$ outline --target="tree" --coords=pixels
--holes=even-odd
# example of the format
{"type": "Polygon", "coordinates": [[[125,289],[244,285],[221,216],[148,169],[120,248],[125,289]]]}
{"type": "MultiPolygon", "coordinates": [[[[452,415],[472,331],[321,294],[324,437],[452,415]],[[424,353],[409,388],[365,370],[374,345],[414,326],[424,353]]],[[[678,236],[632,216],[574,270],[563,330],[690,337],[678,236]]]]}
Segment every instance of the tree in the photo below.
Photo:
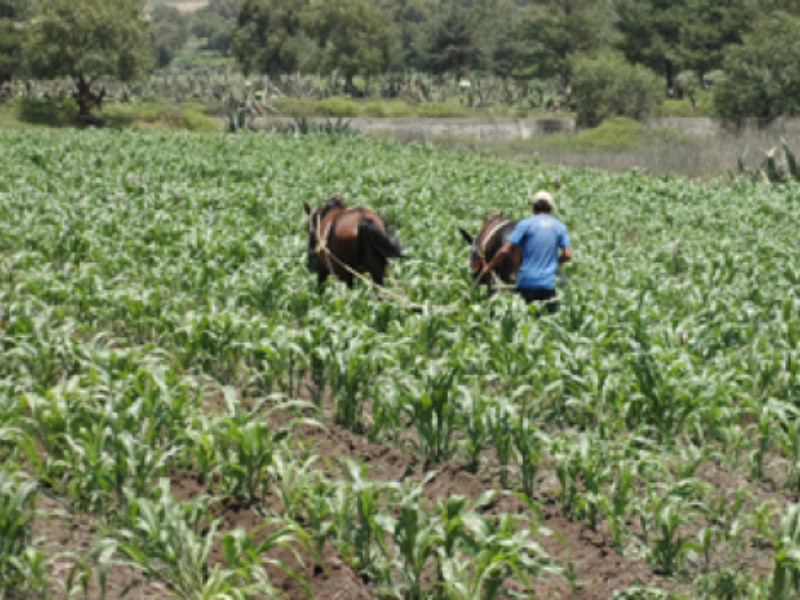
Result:
{"type": "Polygon", "coordinates": [[[275,79],[280,75],[300,70],[302,58],[313,50],[312,43],[303,29],[302,14],[310,8],[309,0],[245,0],[242,5],[234,34],[232,50],[233,54],[245,72],[256,71],[264,73],[275,79]]]}
{"type": "Polygon", "coordinates": [[[240,9],[240,0],[210,0],[207,5],[199,9],[194,16],[192,30],[197,37],[206,39],[206,48],[217,51],[226,56],[230,53],[233,37],[240,9]]]}
{"type": "Polygon", "coordinates": [[[745,36],[742,44],[729,46],[725,51],[723,65],[725,77],[713,87],[713,102],[717,114],[726,120],[739,124],[746,118],[757,118],[760,124],[765,124],[781,116],[793,116],[800,113],[800,19],[782,11],[761,19],[755,25],[753,31],[745,36]]]}
{"type": "Polygon", "coordinates": [[[750,30],[757,16],[752,0],[725,0],[714,2],[706,0],[687,0],[683,13],[679,30],[679,36],[674,55],[679,69],[695,71],[701,77],[706,73],[721,68],[723,52],[728,45],[741,43],[743,34],[750,30]]]}
{"type": "Polygon", "coordinates": [[[426,39],[424,43],[424,57],[422,65],[425,69],[437,74],[452,73],[462,78],[469,70],[481,70],[489,65],[489,53],[481,43],[480,28],[481,24],[475,13],[471,11],[457,0],[445,0],[436,12],[426,33],[426,39]]]}
{"type": "Polygon", "coordinates": [[[76,95],[80,117],[89,117],[93,108],[101,102],[103,93],[95,94],[91,88],[100,77],[107,76],[126,82],[142,75],[151,62],[151,55],[149,51],[147,23],[144,19],[144,0],[42,0],[40,8],[30,27],[25,50],[32,72],[36,77],[51,78],[63,76],[72,78],[76,84],[76,95]]]}
{"type": "Polygon", "coordinates": [[[610,25],[610,7],[606,2],[594,0],[549,0],[527,7],[518,20],[512,36],[524,46],[517,60],[521,71],[524,75],[547,79],[557,76],[563,86],[568,86],[571,68],[570,56],[579,52],[588,53],[608,45],[613,37],[610,25]]]}
{"type": "Polygon", "coordinates": [[[572,82],[576,114],[576,120],[579,125],[592,127],[613,116],[624,116],[634,119],[641,120],[653,114],[663,101],[663,89],[658,75],[642,65],[631,65],[619,53],[607,51],[598,55],[579,55],[574,58],[572,82]]]}
{"type": "Polygon", "coordinates": [[[310,10],[304,15],[304,29],[318,46],[316,65],[319,70],[327,74],[339,70],[345,78],[345,88],[348,93],[354,94],[359,93],[353,82],[356,75],[369,76],[385,71],[393,61],[398,49],[396,32],[393,27],[387,27],[384,22],[384,15],[372,0],[337,0],[336,2],[320,1],[314,2],[310,10]]]}
{"type": "Polygon", "coordinates": [[[189,27],[187,19],[179,10],[172,6],[160,5],[153,8],[150,13],[150,28],[151,42],[157,67],[165,67],[170,63],[175,55],[187,42],[189,35],[189,27]]]}
{"type": "Polygon", "coordinates": [[[21,73],[23,69],[23,46],[25,38],[24,21],[27,15],[27,4],[22,0],[0,0],[0,83],[7,81],[21,73]]]}
{"type": "Polygon", "coordinates": [[[378,0],[377,5],[394,26],[397,36],[399,45],[396,60],[398,65],[414,69],[423,69],[424,58],[425,30],[426,23],[431,21],[434,9],[435,0],[378,0]]]}
{"type": "Polygon", "coordinates": [[[617,44],[629,62],[643,64],[665,78],[667,89],[673,88],[676,71],[677,48],[680,40],[681,21],[687,0],[615,0],[614,4],[618,18],[614,26],[622,36],[617,44]]]}

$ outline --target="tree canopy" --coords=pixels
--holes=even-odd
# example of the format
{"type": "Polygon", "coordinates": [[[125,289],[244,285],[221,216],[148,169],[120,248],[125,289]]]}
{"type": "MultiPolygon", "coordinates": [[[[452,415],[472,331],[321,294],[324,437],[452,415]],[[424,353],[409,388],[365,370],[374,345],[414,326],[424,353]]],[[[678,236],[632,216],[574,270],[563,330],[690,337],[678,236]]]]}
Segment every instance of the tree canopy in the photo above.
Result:
{"type": "Polygon", "coordinates": [[[397,52],[397,35],[393,27],[386,25],[383,14],[373,0],[339,0],[335,2],[314,2],[306,15],[305,28],[311,38],[316,42],[318,50],[316,62],[316,66],[321,72],[328,73],[338,70],[344,75],[348,91],[354,91],[353,79],[357,74],[368,76],[385,71],[392,63],[397,52]]]}
{"type": "Polygon", "coordinates": [[[192,30],[195,35],[206,40],[205,48],[220,52],[224,55],[228,55],[232,46],[234,32],[241,7],[240,0],[209,0],[208,4],[198,10],[195,14],[193,20],[192,30]]]}
{"type": "Polygon", "coordinates": [[[6,81],[21,74],[23,66],[23,55],[22,50],[25,38],[25,32],[21,25],[27,14],[27,4],[21,0],[0,0],[0,82],[6,81]]]}
{"type": "Polygon", "coordinates": [[[302,19],[304,14],[310,7],[308,0],[244,0],[239,13],[233,43],[233,54],[245,72],[258,71],[275,78],[282,74],[301,70],[303,56],[309,54],[313,47],[303,28],[302,19]]]}
{"type": "Polygon", "coordinates": [[[175,6],[159,5],[150,10],[150,35],[157,67],[165,67],[171,62],[175,55],[187,42],[189,35],[189,21],[175,6]]]}
{"type": "Polygon", "coordinates": [[[131,80],[143,74],[151,62],[143,0],[41,0],[39,9],[28,31],[28,39],[24,48],[32,73],[42,78],[69,77],[76,81],[79,108],[82,115],[87,115],[100,99],[90,88],[99,77],[108,76],[123,81],[131,80]]]}
{"type": "MultiPolygon", "coordinates": [[[[607,57],[598,63],[612,79],[643,82],[643,70],[627,71],[621,67],[644,67],[661,79],[662,92],[688,95],[694,104],[698,93],[714,93],[717,113],[726,118],[752,116],[765,120],[794,110],[794,72],[798,54],[791,36],[800,13],[798,0],[466,0],[211,0],[190,18],[193,34],[206,39],[206,47],[234,56],[245,73],[260,72],[273,78],[296,72],[342,75],[347,92],[358,93],[354,78],[410,70],[453,75],[491,74],[528,81],[530,85],[554,89],[562,99],[577,98],[572,82],[575,68],[591,58],[607,57]],[[614,49],[622,53],[610,60],[614,49]]],[[[0,81],[19,75],[26,66],[33,77],[71,77],[77,82],[80,111],[85,114],[101,98],[90,90],[100,76],[128,80],[144,73],[150,65],[165,66],[187,41],[187,18],[172,7],[156,6],[149,10],[149,24],[144,17],[144,0],[0,0],[0,81]]]]}
{"type": "Polygon", "coordinates": [[[765,124],[780,116],[800,115],[800,18],[779,11],[772,15],[759,20],[751,33],[745,35],[743,43],[727,47],[724,58],[724,79],[715,87],[714,102],[718,114],[729,121],[740,122],[743,118],[752,117],[765,124]]]}

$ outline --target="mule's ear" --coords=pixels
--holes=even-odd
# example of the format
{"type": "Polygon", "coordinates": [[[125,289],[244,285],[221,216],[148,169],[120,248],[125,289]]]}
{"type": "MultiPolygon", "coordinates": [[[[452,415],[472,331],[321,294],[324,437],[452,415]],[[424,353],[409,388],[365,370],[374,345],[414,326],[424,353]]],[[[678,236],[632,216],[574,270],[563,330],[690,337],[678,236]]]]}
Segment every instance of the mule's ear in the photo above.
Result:
{"type": "Polygon", "coordinates": [[[458,227],[459,231],[461,235],[467,243],[467,244],[471,245],[473,244],[474,240],[473,236],[468,233],[467,231],[462,228],[458,227]]]}
{"type": "Polygon", "coordinates": [[[311,212],[311,208],[307,202],[304,202],[303,204],[306,214],[310,215],[312,211],[311,212]]]}

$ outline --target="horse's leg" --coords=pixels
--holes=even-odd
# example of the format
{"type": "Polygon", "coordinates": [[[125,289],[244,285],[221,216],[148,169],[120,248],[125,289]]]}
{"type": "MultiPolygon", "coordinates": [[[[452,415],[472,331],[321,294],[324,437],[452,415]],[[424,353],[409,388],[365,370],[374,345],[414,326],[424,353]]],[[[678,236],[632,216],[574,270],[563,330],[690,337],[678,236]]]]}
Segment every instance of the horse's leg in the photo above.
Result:
{"type": "Polygon", "coordinates": [[[387,261],[380,256],[368,256],[366,262],[367,270],[369,271],[374,283],[380,286],[384,286],[384,278],[387,265],[387,261]]]}
{"type": "Polygon", "coordinates": [[[327,279],[328,275],[327,271],[321,268],[317,273],[317,290],[320,295],[324,292],[324,284],[327,279]]]}

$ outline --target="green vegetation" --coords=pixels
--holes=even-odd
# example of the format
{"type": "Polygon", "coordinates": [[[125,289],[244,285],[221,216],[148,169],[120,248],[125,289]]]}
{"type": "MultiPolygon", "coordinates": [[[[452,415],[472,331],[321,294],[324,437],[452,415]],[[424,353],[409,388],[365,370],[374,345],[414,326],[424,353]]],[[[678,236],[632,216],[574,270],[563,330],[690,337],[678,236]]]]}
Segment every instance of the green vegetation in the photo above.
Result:
{"type": "Polygon", "coordinates": [[[21,25],[30,9],[24,0],[0,0],[0,84],[23,74],[23,59],[22,50],[25,38],[25,32],[21,25]]]}
{"type": "MultiPolygon", "coordinates": [[[[0,47],[4,48],[0,80],[13,77],[11,91],[22,77],[71,77],[82,120],[103,100],[127,101],[152,84],[139,85],[137,76],[153,64],[152,79],[206,78],[212,67],[226,75],[205,84],[206,95],[187,98],[183,84],[172,85],[148,99],[206,102],[219,106],[242,94],[242,73],[229,74],[236,66],[250,79],[264,79],[262,100],[284,96],[319,99],[340,95],[376,101],[402,99],[415,104],[456,102],[470,109],[521,114],[534,110],[574,112],[582,125],[594,125],[613,115],[643,119],[662,110],[667,114],[695,116],[715,115],[737,124],[754,117],[764,125],[781,116],[799,115],[795,92],[800,76],[793,66],[800,13],[793,2],[734,0],[722,4],[701,0],[635,0],[574,0],[570,2],[514,0],[351,0],[330,3],[301,0],[213,0],[186,12],[156,1],[143,10],[143,0],[82,0],[78,3],[61,0],[43,0],[30,10],[18,0],[1,0],[0,5],[0,47]],[[121,94],[104,94],[110,87],[120,88],[120,82],[137,81],[121,94]]],[[[450,114],[453,110],[425,108],[425,114],[450,114]]],[[[343,105],[323,113],[346,114],[343,105]]],[[[7,98],[10,88],[0,90],[7,98]]]]}
{"type": "MultiPolygon", "coordinates": [[[[555,134],[505,142],[487,143],[463,142],[474,149],[508,160],[525,164],[533,162],[579,166],[594,166],[612,171],[643,170],[657,174],[679,173],[695,177],[708,178],[725,175],[735,168],[738,159],[742,159],[741,148],[746,145],[762,143],[760,139],[712,137],[684,135],[668,128],[650,127],[624,117],[616,117],[605,121],[595,128],[583,129],[573,134],[555,134]]],[[[748,165],[753,158],[748,157],[748,165]]]]}
{"type": "Polygon", "coordinates": [[[649,129],[639,122],[623,117],[617,117],[604,121],[597,127],[583,130],[573,135],[557,134],[531,140],[527,143],[534,148],[547,148],[572,151],[576,153],[598,151],[636,151],[656,142],[678,145],[691,139],[668,129],[649,129]]]}
{"type": "Polygon", "coordinates": [[[144,10],[144,0],[43,0],[32,20],[24,49],[25,57],[33,75],[44,78],[69,77],[73,82],[80,116],[88,118],[94,107],[102,103],[103,93],[93,89],[98,78],[110,77],[120,81],[130,81],[144,74],[151,62],[147,34],[147,24],[142,18],[144,10]]]}
{"type": "Polygon", "coordinates": [[[750,34],[745,35],[745,42],[741,45],[728,48],[725,55],[725,76],[718,85],[714,100],[717,113],[727,120],[739,123],[746,117],[754,117],[767,124],[781,115],[800,115],[800,67],[792,57],[796,57],[800,51],[800,18],[782,12],[761,20],[750,34]]]}
{"type": "Polygon", "coordinates": [[[195,104],[174,105],[161,103],[146,103],[142,104],[118,105],[108,105],[102,112],[103,117],[111,127],[128,127],[139,128],[160,127],[172,129],[183,129],[191,131],[211,132],[224,130],[222,124],[210,114],[209,107],[195,104]]]}
{"type": "Polygon", "coordinates": [[[661,85],[655,73],[640,65],[631,65],[624,60],[621,55],[611,54],[605,54],[598,56],[581,55],[574,59],[574,71],[572,79],[572,87],[576,97],[575,108],[577,125],[594,127],[606,119],[617,115],[642,120],[655,115],[663,101],[661,85]]]}
{"type": "MultiPolygon", "coordinates": [[[[540,577],[570,574],[567,558],[543,551],[540,513],[546,507],[553,525],[577,522],[585,535],[613,541],[615,564],[633,565],[646,588],[673,587],[690,597],[714,588],[754,598],[785,597],[798,593],[796,492],[800,481],[796,398],[800,389],[798,182],[766,187],[743,177],[727,185],[631,172],[620,175],[500,162],[465,152],[345,136],[239,136],[177,132],[2,130],[0,134],[0,308],[0,460],[1,569],[20,593],[40,589],[49,572],[48,595],[80,594],[78,572],[94,573],[100,582],[111,564],[133,565],[177,595],[269,594],[277,556],[310,558],[327,549],[361,577],[374,595],[386,597],[499,597],[513,589],[531,596],[540,577]],[[537,317],[513,294],[485,298],[468,277],[469,252],[456,227],[475,231],[489,212],[524,216],[533,190],[552,188],[576,249],[559,315],[537,317]],[[409,259],[393,265],[393,300],[381,299],[366,282],[351,290],[334,282],[319,296],[304,265],[307,243],[302,204],[336,193],[382,212],[396,228],[409,259]],[[64,567],[28,534],[35,489],[44,488],[67,509],[106,524],[66,582],[53,571],[64,567]],[[320,456],[315,442],[328,436],[322,424],[349,441],[368,440],[371,461],[388,452],[415,458],[408,478],[384,480],[352,456],[320,456]],[[483,483],[487,495],[435,497],[423,470],[483,483]],[[190,498],[178,494],[181,480],[194,486],[190,498]],[[242,529],[243,516],[262,525],[242,529]]],[[[635,125],[614,120],[606,126],[624,140],[635,125]]],[[[299,567],[291,575],[306,583],[314,572],[299,567]]]]}

